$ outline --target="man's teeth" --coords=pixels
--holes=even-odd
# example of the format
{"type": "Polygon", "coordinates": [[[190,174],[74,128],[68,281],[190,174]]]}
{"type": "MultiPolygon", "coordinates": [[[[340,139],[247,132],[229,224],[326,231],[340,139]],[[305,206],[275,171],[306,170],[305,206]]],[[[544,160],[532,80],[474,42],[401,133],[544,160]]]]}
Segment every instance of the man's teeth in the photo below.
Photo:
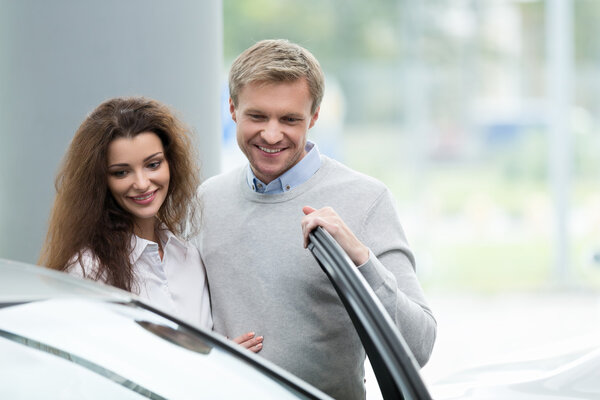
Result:
{"type": "Polygon", "coordinates": [[[134,200],[145,200],[151,197],[154,193],[155,192],[152,192],[144,196],[138,197],[133,197],[134,200]]]}
{"type": "Polygon", "coordinates": [[[281,151],[283,149],[270,149],[259,146],[260,149],[265,152],[270,153],[276,153],[281,151]]]}

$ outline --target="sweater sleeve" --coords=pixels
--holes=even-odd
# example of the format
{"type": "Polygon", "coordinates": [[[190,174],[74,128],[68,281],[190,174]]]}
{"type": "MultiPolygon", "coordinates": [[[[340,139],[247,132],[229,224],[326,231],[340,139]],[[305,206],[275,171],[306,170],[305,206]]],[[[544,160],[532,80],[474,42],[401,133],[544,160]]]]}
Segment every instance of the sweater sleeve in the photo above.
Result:
{"type": "Polygon", "coordinates": [[[416,275],[414,257],[408,246],[394,203],[391,193],[386,188],[375,201],[366,214],[359,237],[370,248],[370,259],[358,269],[376,294],[396,324],[420,366],[424,366],[428,361],[432,351],[436,335],[437,324],[431,310],[428,306],[421,286],[416,275]]]}

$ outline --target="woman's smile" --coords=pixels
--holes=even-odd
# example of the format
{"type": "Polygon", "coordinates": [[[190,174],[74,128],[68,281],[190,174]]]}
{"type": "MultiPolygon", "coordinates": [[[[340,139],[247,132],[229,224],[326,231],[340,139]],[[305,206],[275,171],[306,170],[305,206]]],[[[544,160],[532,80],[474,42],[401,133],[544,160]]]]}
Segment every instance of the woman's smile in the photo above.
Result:
{"type": "Polygon", "coordinates": [[[145,205],[146,205],[152,202],[156,196],[158,189],[156,189],[156,190],[145,193],[141,195],[135,196],[129,196],[127,197],[136,203],[136,204],[145,205]]]}

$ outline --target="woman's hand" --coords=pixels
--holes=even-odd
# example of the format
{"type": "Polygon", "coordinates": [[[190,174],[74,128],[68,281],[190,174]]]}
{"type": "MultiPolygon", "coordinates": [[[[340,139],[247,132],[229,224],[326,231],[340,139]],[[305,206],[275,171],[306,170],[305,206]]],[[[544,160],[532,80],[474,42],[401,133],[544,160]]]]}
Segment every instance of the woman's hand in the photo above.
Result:
{"type": "Polygon", "coordinates": [[[233,339],[232,340],[236,343],[256,353],[262,349],[263,343],[263,336],[256,336],[254,332],[249,332],[233,339]]]}

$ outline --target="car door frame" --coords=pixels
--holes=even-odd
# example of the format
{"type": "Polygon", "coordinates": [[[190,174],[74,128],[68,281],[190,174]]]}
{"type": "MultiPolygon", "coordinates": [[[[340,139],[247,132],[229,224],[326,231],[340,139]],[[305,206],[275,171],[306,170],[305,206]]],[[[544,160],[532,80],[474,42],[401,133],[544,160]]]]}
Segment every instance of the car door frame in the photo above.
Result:
{"type": "Polygon", "coordinates": [[[318,227],[309,234],[310,241],[308,247],[334,287],[346,309],[357,331],[379,384],[383,399],[431,400],[431,396],[419,372],[419,366],[402,336],[389,315],[372,289],[341,247],[330,234],[321,227],[318,227]]]}

